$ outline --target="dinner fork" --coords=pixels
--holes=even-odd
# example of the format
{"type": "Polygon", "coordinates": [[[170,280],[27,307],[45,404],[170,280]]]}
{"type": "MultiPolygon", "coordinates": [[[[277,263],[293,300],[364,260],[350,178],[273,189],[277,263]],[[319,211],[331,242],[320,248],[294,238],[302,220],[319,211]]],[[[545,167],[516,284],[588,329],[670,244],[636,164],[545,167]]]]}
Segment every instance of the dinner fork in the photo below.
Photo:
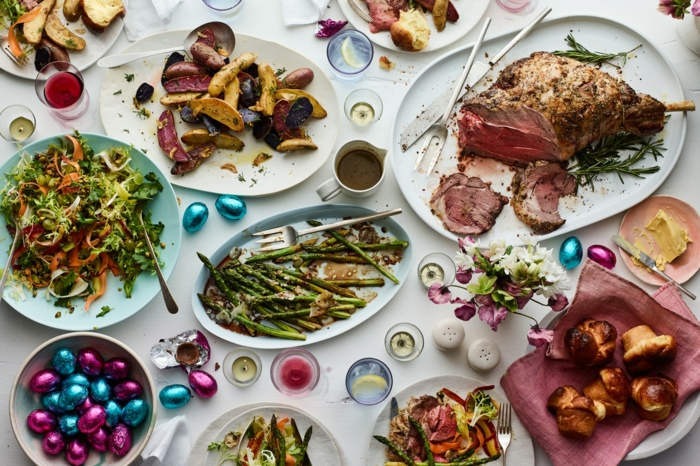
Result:
{"type": "Polygon", "coordinates": [[[466,81],[489,26],[492,19],[487,17],[483,27],[473,47],[468,61],[458,82],[454,88],[454,91],[443,116],[439,121],[431,126],[426,133],[426,138],[424,144],[417,157],[413,171],[417,171],[434,138],[438,140],[428,169],[426,173],[426,177],[430,175],[440,155],[446,141],[448,133],[447,128],[447,124],[453,108],[466,81]]]}
{"type": "Polygon", "coordinates": [[[506,463],[506,451],[512,439],[512,409],[510,403],[502,403],[498,412],[497,433],[498,441],[501,447],[504,466],[506,463]]]}
{"type": "Polygon", "coordinates": [[[17,58],[10,50],[8,41],[6,36],[0,35],[0,43],[4,53],[18,66],[24,66],[24,62],[26,58],[22,57],[23,58],[17,58]]]}
{"type": "Polygon", "coordinates": [[[381,219],[402,213],[402,208],[386,211],[363,217],[349,219],[331,224],[323,225],[298,231],[293,226],[284,226],[254,233],[253,236],[266,236],[276,234],[280,235],[263,239],[255,242],[261,244],[280,242],[282,243],[258,249],[258,252],[265,252],[277,250],[293,246],[297,244],[298,237],[317,232],[332,230],[344,226],[381,219]]]}
{"type": "Polygon", "coordinates": [[[349,4],[356,14],[367,23],[371,23],[374,21],[373,20],[369,14],[362,9],[357,2],[357,0],[347,0],[349,4]]]}

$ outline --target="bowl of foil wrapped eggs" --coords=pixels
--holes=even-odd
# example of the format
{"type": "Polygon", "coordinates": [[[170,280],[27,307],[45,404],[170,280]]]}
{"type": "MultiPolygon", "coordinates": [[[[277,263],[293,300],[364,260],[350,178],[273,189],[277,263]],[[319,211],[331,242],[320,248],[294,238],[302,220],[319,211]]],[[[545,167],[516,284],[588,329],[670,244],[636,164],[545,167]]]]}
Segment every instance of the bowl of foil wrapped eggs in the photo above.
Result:
{"type": "Polygon", "coordinates": [[[62,335],[47,341],[31,353],[24,362],[14,380],[10,396],[10,415],[13,432],[25,454],[37,465],[128,465],[137,459],[149,440],[155,425],[157,409],[155,386],[146,366],[134,352],[116,339],[96,333],[79,332],[62,335]]]}

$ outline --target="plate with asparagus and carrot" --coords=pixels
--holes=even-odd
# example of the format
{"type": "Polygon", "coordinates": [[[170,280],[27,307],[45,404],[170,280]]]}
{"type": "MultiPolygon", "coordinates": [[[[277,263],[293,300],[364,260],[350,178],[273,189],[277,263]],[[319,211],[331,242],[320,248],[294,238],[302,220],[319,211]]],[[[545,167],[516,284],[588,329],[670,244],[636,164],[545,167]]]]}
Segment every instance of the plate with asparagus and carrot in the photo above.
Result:
{"type": "Polygon", "coordinates": [[[408,234],[396,221],[390,218],[357,224],[335,230],[300,237],[296,245],[275,251],[260,253],[253,233],[285,225],[300,229],[376,213],[363,207],[347,205],[321,205],[301,208],[270,217],[233,236],[212,254],[197,253],[203,265],[195,283],[192,301],[195,315],[207,330],[230,342],[252,348],[275,349],[307,345],[331,338],[347,331],[368,319],[384,307],[398,291],[409,274],[412,250],[408,234]]]}

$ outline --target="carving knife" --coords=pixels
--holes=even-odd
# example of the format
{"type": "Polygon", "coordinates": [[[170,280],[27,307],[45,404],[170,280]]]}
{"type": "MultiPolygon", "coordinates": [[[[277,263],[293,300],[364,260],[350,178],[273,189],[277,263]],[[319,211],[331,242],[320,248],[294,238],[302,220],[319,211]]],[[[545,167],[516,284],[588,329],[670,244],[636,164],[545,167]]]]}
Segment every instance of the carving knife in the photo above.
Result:
{"type": "Polygon", "coordinates": [[[647,267],[668,281],[672,282],[677,288],[689,297],[695,301],[696,296],[690,292],[665,273],[658,269],[656,262],[653,259],[638,248],[630,243],[623,237],[619,235],[613,235],[612,240],[632,257],[643,263],[647,267]]]}
{"type": "MultiPolygon", "coordinates": [[[[451,98],[454,91],[453,86],[447,89],[436,99],[417,117],[408,126],[401,134],[400,139],[401,150],[405,152],[410,147],[435,123],[442,117],[451,98]]],[[[486,64],[479,62],[475,62],[472,67],[467,78],[466,87],[459,97],[462,97],[488,73],[503,56],[508,52],[546,17],[553,10],[549,7],[544,10],[529,24],[519,33],[495,56],[486,64]]]]}

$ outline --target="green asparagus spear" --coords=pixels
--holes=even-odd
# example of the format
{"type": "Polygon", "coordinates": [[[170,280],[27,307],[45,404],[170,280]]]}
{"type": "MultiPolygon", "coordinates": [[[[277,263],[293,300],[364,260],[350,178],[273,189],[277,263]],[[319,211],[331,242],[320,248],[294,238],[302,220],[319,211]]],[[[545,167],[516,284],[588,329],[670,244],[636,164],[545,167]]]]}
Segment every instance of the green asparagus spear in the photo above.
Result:
{"type": "Polygon", "coordinates": [[[336,294],[350,298],[357,298],[356,294],[350,290],[345,289],[328,283],[328,281],[317,277],[308,277],[301,272],[289,270],[273,266],[263,265],[275,273],[279,272],[283,275],[297,278],[314,285],[322,290],[314,290],[322,293],[324,289],[336,294]]]}
{"type": "Polygon", "coordinates": [[[366,260],[362,257],[353,255],[337,254],[311,253],[307,253],[305,254],[300,254],[299,257],[303,260],[311,260],[328,261],[342,263],[366,263],[366,260]]]}
{"type": "Polygon", "coordinates": [[[299,458],[301,459],[302,463],[303,464],[306,453],[312,434],[312,426],[310,426],[305,433],[302,445],[299,454],[299,458]]]}
{"type": "Polygon", "coordinates": [[[374,438],[381,443],[385,445],[395,452],[404,462],[408,466],[415,466],[415,462],[400,448],[390,440],[382,436],[375,435],[374,438]]]}
{"type": "Polygon", "coordinates": [[[415,420],[412,416],[408,416],[409,420],[412,425],[416,428],[420,436],[423,441],[427,457],[427,462],[428,466],[435,466],[435,462],[433,454],[430,448],[430,444],[424,430],[420,424],[420,423],[415,420]]]}
{"type": "MultiPolygon", "coordinates": [[[[480,458],[463,461],[453,461],[449,463],[439,463],[439,466],[477,466],[489,463],[498,459],[502,456],[500,453],[493,456],[485,458],[480,458]]],[[[384,463],[384,466],[408,466],[410,463],[402,462],[398,462],[388,461],[384,463]]],[[[413,464],[416,466],[428,466],[429,463],[425,462],[414,462],[413,464]]]]}
{"type": "MultiPolygon", "coordinates": [[[[406,241],[397,240],[384,243],[368,244],[370,243],[351,243],[363,250],[373,251],[406,248],[410,244],[406,241]]],[[[307,253],[328,253],[341,252],[351,250],[345,244],[337,244],[330,246],[302,246],[307,253]]]]}
{"type": "Polygon", "coordinates": [[[274,422],[272,424],[272,428],[275,439],[276,437],[279,452],[278,461],[278,466],[286,466],[286,441],[284,436],[280,430],[274,422]]]}
{"type": "Polygon", "coordinates": [[[303,250],[303,245],[312,246],[317,242],[316,238],[304,242],[296,244],[296,245],[289,247],[266,253],[259,254],[246,259],[245,258],[245,263],[251,263],[264,261],[273,259],[294,254],[303,250]]]}
{"type": "Polygon", "coordinates": [[[210,274],[214,281],[217,287],[226,297],[234,306],[238,306],[240,303],[238,299],[233,292],[225,283],[219,272],[211,262],[206,256],[198,252],[197,254],[199,258],[209,270],[210,274]]]}
{"type": "MultiPolygon", "coordinates": [[[[343,319],[350,318],[352,315],[344,311],[350,310],[354,310],[356,308],[351,305],[342,305],[329,308],[326,315],[337,318],[343,319]]],[[[277,318],[284,318],[302,316],[309,316],[311,312],[310,307],[305,309],[301,309],[296,311],[292,311],[280,313],[273,315],[277,318]]]]}
{"type": "Polygon", "coordinates": [[[380,286],[384,286],[385,282],[384,278],[378,278],[374,279],[358,279],[336,280],[325,280],[325,283],[336,286],[345,287],[365,287],[380,286]]]}
{"type": "MultiPolygon", "coordinates": [[[[261,296],[255,299],[253,303],[268,302],[276,302],[285,303],[289,302],[296,303],[310,303],[315,301],[318,295],[299,295],[288,298],[275,295],[267,295],[265,296],[261,296]]],[[[367,303],[363,300],[358,298],[353,298],[337,297],[333,299],[339,304],[350,304],[356,307],[365,307],[367,303]]]]}

